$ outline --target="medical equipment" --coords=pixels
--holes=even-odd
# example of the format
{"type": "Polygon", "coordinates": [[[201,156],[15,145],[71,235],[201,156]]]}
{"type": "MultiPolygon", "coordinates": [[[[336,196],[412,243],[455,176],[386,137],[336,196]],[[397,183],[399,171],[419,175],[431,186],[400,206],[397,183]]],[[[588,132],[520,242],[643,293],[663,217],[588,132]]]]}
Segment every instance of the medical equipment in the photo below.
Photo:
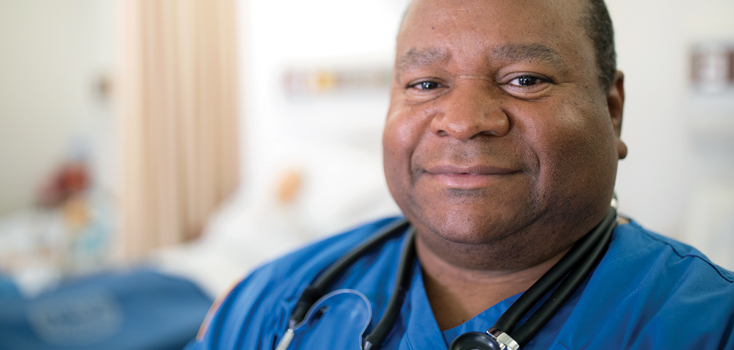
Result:
{"type": "MultiPolygon", "coordinates": [[[[616,197],[605,218],[590,232],[576,242],[569,252],[520,297],[498,320],[486,333],[470,332],[457,337],[450,345],[449,350],[517,350],[528,343],[567,301],[588,276],[605,254],[617,221],[616,197]],[[519,321],[547,294],[557,285],[558,286],[548,299],[523,323],[518,327],[519,321]]],[[[360,339],[369,322],[371,313],[369,303],[359,292],[341,290],[327,294],[329,288],[345,270],[366,253],[372,250],[396,234],[407,230],[408,239],[402,251],[394,290],[383,315],[370,334],[363,338],[360,345],[363,350],[378,350],[397,319],[411,279],[410,274],[415,256],[414,239],[415,229],[403,218],[390,224],[372,238],[342,257],[332,265],[304,290],[290,315],[288,329],[278,343],[276,350],[287,350],[293,341],[301,345],[310,343],[307,338],[298,338],[304,330],[317,324],[324,314],[332,311],[334,303],[328,300],[336,297],[345,299],[345,293],[357,295],[347,299],[355,305],[361,305],[360,298],[365,299],[367,311],[354,312],[348,316],[366,320],[366,326],[358,327],[360,339]]],[[[336,325],[314,329],[332,333],[336,325]]],[[[343,326],[346,320],[339,318],[339,325],[343,326]]],[[[356,337],[347,340],[356,341],[356,337]]]]}

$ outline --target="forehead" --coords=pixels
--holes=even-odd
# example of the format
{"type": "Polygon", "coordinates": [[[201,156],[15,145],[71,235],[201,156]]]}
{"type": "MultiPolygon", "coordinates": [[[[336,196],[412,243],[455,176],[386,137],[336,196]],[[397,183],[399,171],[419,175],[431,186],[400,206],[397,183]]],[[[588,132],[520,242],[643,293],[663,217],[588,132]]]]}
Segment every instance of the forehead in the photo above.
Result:
{"type": "Polygon", "coordinates": [[[582,19],[585,0],[414,0],[409,7],[401,27],[397,43],[398,58],[404,61],[408,52],[420,52],[421,56],[436,60],[442,59],[446,61],[458,57],[471,60],[473,55],[502,52],[512,54],[534,51],[535,56],[557,61],[561,58],[559,52],[573,55],[581,53],[594,55],[591,42],[585,32],[582,19]]]}

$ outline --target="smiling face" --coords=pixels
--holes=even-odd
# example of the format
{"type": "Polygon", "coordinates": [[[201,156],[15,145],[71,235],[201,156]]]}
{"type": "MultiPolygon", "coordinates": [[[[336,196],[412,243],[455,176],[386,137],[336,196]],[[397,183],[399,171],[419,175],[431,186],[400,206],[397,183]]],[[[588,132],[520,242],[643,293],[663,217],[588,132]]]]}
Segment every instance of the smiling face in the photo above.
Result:
{"type": "Polygon", "coordinates": [[[398,37],[390,106],[383,135],[385,173],[391,193],[407,217],[417,228],[420,237],[441,250],[441,244],[471,246],[500,243],[505,247],[546,246],[549,250],[566,247],[596,225],[607,211],[613,190],[618,159],[624,157],[626,150],[619,139],[623,98],[621,75],[608,93],[598,82],[593,46],[582,25],[584,0],[469,0],[463,1],[423,0],[413,2],[405,18],[398,37]]]}

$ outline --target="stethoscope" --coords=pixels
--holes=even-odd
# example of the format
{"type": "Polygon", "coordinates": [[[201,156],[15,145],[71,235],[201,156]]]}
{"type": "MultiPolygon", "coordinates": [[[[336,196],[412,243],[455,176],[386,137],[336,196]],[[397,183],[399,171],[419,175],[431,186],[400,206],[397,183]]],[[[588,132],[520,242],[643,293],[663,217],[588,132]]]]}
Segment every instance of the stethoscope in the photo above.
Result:
{"type": "MultiPolygon", "coordinates": [[[[451,344],[448,350],[517,350],[526,345],[545,325],[566,302],[589,275],[604,255],[617,222],[616,197],[606,216],[594,229],[577,241],[565,256],[560,260],[521,296],[512,305],[487,332],[470,332],[460,335],[451,344]],[[548,293],[557,285],[558,286],[547,299],[525,322],[518,326],[518,322],[548,293]]],[[[303,291],[290,315],[287,331],[278,343],[276,350],[286,350],[294,337],[294,331],[303,321],[312,306],[329,292],[329,288],[344,271],[363,255],[377,247],[396,234],[407,231],[406,241],[401,254],[397,278],[393,292],[383,315],[371,332],[362,341],[362,350],[376,350],[380,348],[397,319],[404,299],[410,284],[412,267],[415,257],[414,238],[415,230],[406,219],[400,219],[388,225],[372,238],[340,258],[325,271],[303,291]]]]}

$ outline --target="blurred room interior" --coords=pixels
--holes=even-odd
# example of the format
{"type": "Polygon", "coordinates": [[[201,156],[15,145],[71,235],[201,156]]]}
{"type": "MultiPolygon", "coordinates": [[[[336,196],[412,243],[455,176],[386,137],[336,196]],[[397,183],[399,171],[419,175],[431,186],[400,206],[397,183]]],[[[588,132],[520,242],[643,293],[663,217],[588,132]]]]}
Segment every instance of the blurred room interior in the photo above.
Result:
{"type": "MultiPolygon", "coordinates": [[[[394,40],[407,0],[342,1],[184,0],[0,0],[0,251],[0,314],[11,299],[41,311],[36,301],[64,286],[66,281],[92,277],[108,278],[113,270],[136,283],[131,271],[142,268],[189,283],[202,292],[190,323],[198,326],[211,300],[257,265],[306,243],[380,217],[400,214],[388,192],[382,175],[381,130],[387,108],[394,40]]],[[[616,188],[621,212],[649,229],[694,245],[723,267],[734,270],[734,114],[734,2],[727,0],[671,1],[606,0],[615,24],[619,69],[625,72],[626,104],[622,137],[629,147],[629,157],[620,162],[616,188]]],[[[31,334],[53,346],[91,349],[126,327],[124,303],[111,308],[108,296],[97,297],[97,310],[103,310],[110,327],[90,328],[94,337],[62,338],[88,328],[52,329],[47,318],[17,308],[31,334]]],[[[0,323],[21,322],[1,315],[0,323]]]]}

